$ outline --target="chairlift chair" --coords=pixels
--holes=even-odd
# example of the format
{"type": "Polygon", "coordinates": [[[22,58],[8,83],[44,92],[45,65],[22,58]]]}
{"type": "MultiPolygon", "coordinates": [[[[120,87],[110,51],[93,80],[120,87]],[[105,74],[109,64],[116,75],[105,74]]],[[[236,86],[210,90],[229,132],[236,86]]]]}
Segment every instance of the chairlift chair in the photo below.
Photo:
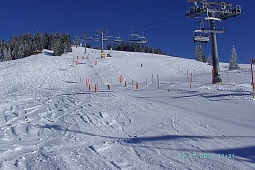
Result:
{"type": "Polygon", "coordinates": [[[132,32],[128,41],[131,42],[136,42],[140,41],[138,37],[140,36],[138,34],[134,34],[133,29],[132,32]]]}
{"type": "Polygon", "coordinates": [[[138,37],[139,41],[136,43],[141,44],[146,44],[147,42],[146,38],[143,36],[142,37],[138,37]]]}
{"type": "Polygon", "coordinates": [[[140,44],[147,44],[147,40],[141,40],[136,43],[140,44]]]}
{"type": "Polygon", "coordinates": [[[90,36],[86,38],[88,39],[86,40],[93,40],[92,36],[90,36]]]}
{"type": "Polygon", "coordinates": [[[114,41],[117,42],[122,42],[123,41],[119,33],[117,38],[116,36],[114,41]]]}
{"type": "Polygon", "coordinates": [[[114,36],[107,36],[107,35],[103,37],[103,41],[113,41],[110,39],[114,36]]]}
{"type": "Polygon", "coordinates": [[[194,38],[193,39],[194,43],[205,43],[209,42],[210,38],[210,35],[206,33],[200,32],[202,30],[196,30],[194,34],[194,38]],[[199,32],[201,33],[198,33],[199,32]]]}
{"type": "Polygon", "coordinates": [[[94,41],[97,42],[99,42],[100,41],[99,36],[100,35],[96,34],[95,35],[94,41]]]}
{"type": "Polygon", "coordinates": [[[147,42],[147,41],[144,35],[144,32],[142,32],[143,36],[139,36],[138,39],[140,40],[136,43],[141,44],[146,44],[147,42]]]}

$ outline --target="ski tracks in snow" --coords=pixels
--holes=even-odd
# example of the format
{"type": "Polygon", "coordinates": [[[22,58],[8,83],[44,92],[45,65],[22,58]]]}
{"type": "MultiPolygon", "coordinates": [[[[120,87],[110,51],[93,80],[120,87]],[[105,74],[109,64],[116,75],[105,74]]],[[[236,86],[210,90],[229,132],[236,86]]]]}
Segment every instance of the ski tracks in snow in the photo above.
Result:
{"type": "MultiPolygon", "coordinates": [[[[20,72],[16,69],[9,69],[11,76],[0,79],[3,98],[0,99],[0,124],[0,168],[5,169],[132,169],[175,169],[175,167],[202,169],[206,167],[214,167],[218,169],[222,166],[231,165],[231,160],[226,163],[222,161],[210,160],[203,161],[188,159],[180,159],[179,155],[183,152],[203,152],[207,146],[206,142],[214,142],[217,146],[232,147],[233,145],[225,142],[230,141],[225,134],[212,126],[204,119],[196,116],[205,114],[193,108],[193,110],[175,101],[181,95],[171,92],[177,98],[172,100],[168,90],[152,90],[154,83],[145,90],[134,91],[129,89],[123,89],[123,85],[118,83],[117,79],[120,73],[125,77],[130,78],[128,74],[106,59],[99,62],[97,66],[93,66],[92,62],[99,54],[91,53],[92,60],[81,59],[81,65],[70,65],[73,57],[85,55],[74,51],[73,56],[52,57],[45,61],[43,57],[29,57],[26,65],[20,66],[20,72]],[[97,93],[87,90],[82,81],[89,76],[94,82],[101,81],[102,85],[109,84],[111,78],[106,73],[116,76],[114,82],[116,90],[106,91],[105,87],[97,93]],[[220,135],[220,139],[209,139],[210,135],[215,136],[220,135]],[[152,97],[146,96],[152,94],[152,97]]],[[[197,95],[185,90],[182,95],[197,95]]]]}

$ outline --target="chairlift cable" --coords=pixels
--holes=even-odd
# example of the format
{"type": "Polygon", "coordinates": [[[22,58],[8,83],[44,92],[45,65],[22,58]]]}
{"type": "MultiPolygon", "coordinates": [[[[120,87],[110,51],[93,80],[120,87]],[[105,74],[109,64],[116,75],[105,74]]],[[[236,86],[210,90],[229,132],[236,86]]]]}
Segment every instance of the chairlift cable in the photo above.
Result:
{"type": "MultiPolygon", "coordinates": [[[[137,27],[132,28],[134,29],[137,29],[147,27],[158,24],[170,21],[179,19],[184,18],[186,17],[184,16],[177,16],[179,17],[174,17],[166,20],[160,21],[145,25],[137,27]]],[[[114,31],[111,33],[120,32],[127,32],[131,30],[129,29],[124,29],[122,30],[118,31],[114,31]]],[[[253,9],[251,8],[255,8],[255,4],[254,6],[251,6],[241,10],[243,11],[241,12],[248,10],[253,9]]]]}
{"type": "MultiPolygon", "coordinates": [[[[160,21],[145,25],[136,27],[132,27],[131,31],[132,29],[135,30],[133,29],[138,29],[148,27],[154,25],[155,25],[166,22],[179,19],[184,18],[186,17],[184,16],[177,16],[179,17],[174,17],[169,19],[160,21]]],[[[130,30],[131,29],[125,29],[117,31],[113,31],[110,33],[123,32],[129,32],[130,30]]]]}
{"type": "Polygon", "coordinates": [[[251,6],[241,10],[243,11],[241,12],[248,10],[253,9],[251,8],[255,8],[255,4],[254,6],[251,6]]]}
{"type": "Polygon", "coordinates": [[[193,23],[182,24],[173,26],[165,27],[154,29],[144,31],[144,32],[148,32],[159,31],[167,29],[176,28],[185,26],[192,25],[200,23],[201,22],[191,22],[193,23]]]}
{"type": "Polygon", "coordinates": [[[133,29],[138,29],[142,28],[147,27],[158,24],[170,21],[182,18],[185,18],[185,16],[178,16],[180,17],[176,17],[161,21],[153,23],[138,27],[136,27],[133,29]]]}

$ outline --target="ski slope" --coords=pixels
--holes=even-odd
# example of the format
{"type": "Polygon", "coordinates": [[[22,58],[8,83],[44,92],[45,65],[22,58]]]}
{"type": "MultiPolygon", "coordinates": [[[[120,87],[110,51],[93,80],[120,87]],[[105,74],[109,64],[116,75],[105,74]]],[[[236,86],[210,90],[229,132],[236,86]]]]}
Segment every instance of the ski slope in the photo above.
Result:
{"type": "Polygon", "coordinates": [[[112,58],[101,59],[99,50],[87,49],[87,54],[84,54],[84,48],[73,48],[73,52],[59,56],[50,56],[51,51],[44,50],[43,54],[36,55],[17,60],[0,63],[0,169],[6,170],[21,169],[56,169],[67,170],[74,169],[78,170],[91,169],[145,169],[189,169],[202,170],[209,169],[250,170],[255,169],[255,101],[251,100],[252,95],[251,80],[249,65],[240,65],[241,69],[237,71],[228,71],[228,64],[220,63],[223,84],[211,84],[211,66],[192,60],[166,56],[138,53],[111,51],[112,58]],[[86,78],[92,84],[90,91],[86,84],[86,78]],[[192,71],[192,85],[188,82],[192,71]],[[123,78],[123,83],[118,82],[121,74],[123,78]],[[98,84],[98,93],[94,88],[94,84],[98,84]],[[136,81],[139,85],[136,91],[136,81]],[[126,80],[127,87],[123,87],[126,80]],[[106,86],[110,84],[110,90],[106,86]],[[158,84],[157,74],[159,78],[158,84]]]}

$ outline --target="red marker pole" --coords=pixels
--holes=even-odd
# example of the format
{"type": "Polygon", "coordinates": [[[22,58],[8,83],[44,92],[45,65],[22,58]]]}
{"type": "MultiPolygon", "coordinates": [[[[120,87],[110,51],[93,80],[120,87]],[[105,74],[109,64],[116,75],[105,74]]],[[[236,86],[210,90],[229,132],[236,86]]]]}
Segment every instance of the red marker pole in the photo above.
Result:
{"type": "Polygon", "coordinates": [[[95,94],[97,91],[97,84],[95,84],[95,94]]]}
{"type": "Polygon", "coordinates": [[[88,82],[89,82],[87,77],[86,80],[86,86],[88,86],[88,82]]]}
{"type": "Polygon", "coordinates": [[[119,80],[121,84],[123,80],[123,79],[122,75],[120,75],[119,80]]]}
{"type": "Polygon", "coordinates": [[[212,85],[214,81],[214,69],[212,69],[212,85]]]}

